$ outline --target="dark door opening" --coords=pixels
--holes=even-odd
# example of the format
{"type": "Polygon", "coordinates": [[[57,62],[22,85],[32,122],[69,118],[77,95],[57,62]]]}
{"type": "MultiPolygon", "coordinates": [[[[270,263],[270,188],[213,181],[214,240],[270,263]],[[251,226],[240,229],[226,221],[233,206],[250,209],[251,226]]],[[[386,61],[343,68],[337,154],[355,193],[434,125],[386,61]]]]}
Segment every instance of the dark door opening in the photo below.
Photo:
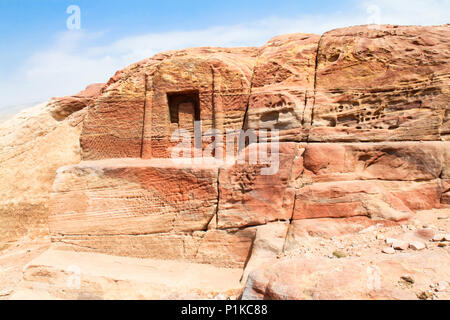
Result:
{"type": "Polygon", "coordinates": [[[170,117],[170,122],[178,124],[182,128],[189,129],[193,129],[193,121],[200,121],[200,114],[199,95],[199,91],[186,91],[182,92],[167,93],[167,98],[169,107],[170,117]]]}

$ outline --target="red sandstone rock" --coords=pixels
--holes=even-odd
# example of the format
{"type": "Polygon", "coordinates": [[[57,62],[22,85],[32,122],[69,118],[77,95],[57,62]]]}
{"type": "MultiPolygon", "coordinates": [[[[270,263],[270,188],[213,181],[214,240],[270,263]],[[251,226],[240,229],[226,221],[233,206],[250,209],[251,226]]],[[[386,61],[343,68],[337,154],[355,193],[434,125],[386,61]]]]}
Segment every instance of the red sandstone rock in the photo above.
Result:
{"type": "Polygon", "coordinates": [[[311,117],[311,111],[315,81],[315,64],[318,44],[320,37],[312,34],[292,34],[273,38],[261,49],[255,69],[252,85],[252,94],[250,98],[246,127],[253,129],[280,129],[280,141],[303,141],[307,139],[311,117]]]}
{"type": "Polygon", "coordinates": [[[197,48],[164,53],[131,66],[119,72],[108,82],[108,86],[92,108],[81,138],[85,160],[116,157],[169,157],[171,148],[170,135],[178,126],[168,111],[170,96],[176,94],[194,94],[198,100],[199,115],[204,132],[214,128],[219,130],[247,128],[258,129],[280,129],[281,141],[346,141],[441,140],[446,140],[448,119],[447,104],[449,93],[446,85],[448,69],[446,51],[449,26],[429,27],[410,27],[382,26],[376,29],[361,26],[330,31],[321,37],[309,34],[296,34],[277,37],[261,48],[226,49],[216,48],[197,48]]]}
{"type": "Polygon", "coordinates": [[[409,246],[408,242],[401,240],[394,239],[394,241],[392,243],[392,247],[396,250],[404,250],[408,249],[409,246]]]}
{"type": "Polygon", "coordinates": [[[395,254],[395,249],[391,247],[386,247],[382,249],[382,252],[386,254],[395,254]]]}
{"type": "Polygon", "coordinates": [[[383,26],[379,28],[369,28],[365,25],[334,30],[324,34],[319,45],[316,90],[313,118],[313,127],[309,136],[310,141],[371,141],[414,140],[439,140],[441,132],[442,121],[449,122],[447,109],[449,93],[446,83],[448,79],[448,56],[446,52],[450,30],[449,26],[429,27],[413,27],[383,26]]]}
{"type": "Polygon", "coordinates": [[[304,158],[305,175],[318,182],[326,181],[359,180],[369,180],[378,179],[383,180],[418,181],[438,179],[446,163],[450,146],[447,142],[424,142],[420,143],[408,142],[389,142],[385,143],[360,143],[342,144],[320,143],[308,144],[305,149],[304,158]]]}
{"type": "MultiPolygon", "coordinates": [[[[219,187],[218,228],[227,228],[240,227],[264,224],[268,222],[279,220],[283,220],[287,221],[291,218],[295,195],[294,182],[302,171],[302,160],[301,155],[303,151],[302,146],[294,143],[281,143],[279,149],[279,169],[275,174],[269,175],[261,175],[261,169],[271,165],[245,163],[241,164],[237,163],[231,167],[220,169],[219,187]]],[[[243,152],[247,154],[252,152],[251,146],[246,148],[243,152]]]]}
{"type": "Polygon", "coordinates": [[[374,225],[378,222],[366,217],[352,217],[348,218],[341,218],[337,219],[329,218],[304,219],[292,221],[289,232],[291,237],[290,241],[295,241],[295,237],[303,237],[308,236],[328,238],[347,234],[356,233],[369,227],[374,225]]]}
{"type": "Polygon", "coordinates": [[[425,244],[423,242],[417,241],[413,241],[409,243],[409,247],[414,250],[422,250],[426,248],[425,244]]]}
{"type": "Polygon", "coordinates": [[[244,285],[247,280],[249,273],[269,263],[284,251],[289,227],[289,222],[275,222],[256,227],[256,234],[253,241],[251,252],[242,277],[241,281],[244,285]]]}
{"type": "Polygon", "coordinates": [[[415,232],[415,235],[420,238],[426,240],[431,240],[435,236],[435,232],[433,229],[429,228],[422,228],[424,229],[420,229],[415,232]]]}
{"type": "Polygon", "coordinates": [[[173,231],[187,231],[204,230],[215,215],[217,202],[217,168],[194,168],[181,164],[171,164],[167,161],[157,161],[147,162],[140,160],[116,161],[83,163],[79,165],[60,169],[54,184],[53,213],[49,224],[52,234],[110,234],[137,234],[163,233],[173,231]]]}
{"type": "MultiPolygon", "coordinates": [[[[385,26],[375,29],[361,26],[331,31],[323,35],[296,34],[277,37],[261,48],[196,48],[162,53],[117,72],[96,97],[92,94],[80,139],[83,163],[58,170],[55,180],[50,228],[54,242],[63,249],[93,251],[124,256],[182,260],[242,269],[244,281],[251,270],[257,270],[249,280],[245,297],[288,298],[390,298],[405,297],[389,284],[379,292],[367,292],[362,289],[365,270],[359,260],[348,264],[320,259],[277,263],[275,268],[266,267],[274,257],[286,251],[292,243],[303,237],[316,236],[326,238],[358,232],[379,222],[390,223],[404,221],[414,216],[415,211],[433,209],[450,203],[450,172],[448,58],[449,26],[427,27],[405,27],[385,26]],[[239,161],[241,156],[259,152],[274,136],[251,143],[235,157],[193,165],[187,159],[176,162],[169,159],[179,141],[171,141],[172,134],[178,129],[194,134],[194,120],[201,120],[202,145],[196,150],[205,152],[213,128],[224,134],[250,128],[259,134],[263,130],[279,130],[280,148],[278,170],[269,176],[260,173],[267,165],[239,161]]],[[[73,99],[54,112],[61,115],[81,107],[73,99]]],[[[386,272],[399,270],[384,260],[379,267],[386,272]]],[[[195,153],[190,142],[184,149],[191,155],[195,153]]]]}
{"type": "Polygon", "coordinates": [[[252,48],[225,49],[219,48],[194,48],[161,54],[131,66],[115,75],[110,81],[109,85],[90,110],[90,115],[81,137],[84,159],[101,159],[119,157],[141,157],[145,158],[160,157],[166,158],[170,156],[173,145],[170,141],[171,135],[179,127],[175,119],[171,119],[169,109],[169,95],[186,94],[196,97],[199,110],[198,120],[202,120],[202,129],[204,133],[213,128],[223,131],[241,129],[248,100],[252,70],[256,59],[256,49],[252,48]]]}
{"type": "Polygon", "coordinates": [[[54,98],[48,103],[47,107],[53,117],[57,120],[62,120],[66,118],[73,113],[87,107],[97,99],[106,85],[102,83],[97,84],[93,84],[89,85],[86,89],[73,96],[62,97],[58,98],[54,98]]]}
{"type": "Polygon", "coordinates": [[[374,218],[379,218],[398,221],[407,219],[412,216],[412,212],[410,208],[392,193],[399,184],[391,182],[361,181],[335,182],[317,183],[306,186],[298,190],[296,196],[293,219],[326,218],[340,218],[358,216],[366,216],[374,218]]]}
{"type": "Polygon", "coordinates": [[[371,262],[370,258],[340,259],[316,258],[307,258],[299,257],[282,259],[251,273],[243,295],[243,299],[307,300],[327,299],[417,299],[414,291],[401,288],[398,284],[399,279],[406,273],[410,274],[415,278],[415,288],[426,288],[435,276],[449,276],[449,269],[445,266],[450,262],[447,252],[418,255],[418,254],[383,256],[377,259],[376,263],[371,262]],[[418,270],[427,269],[427,274],[418,270]]]}
{"type": "Polygon", "coordinates": [[[444,204],[450,204],[450,180],[443,180],[442,183],[442,189],[441,202],[444,204]]]}

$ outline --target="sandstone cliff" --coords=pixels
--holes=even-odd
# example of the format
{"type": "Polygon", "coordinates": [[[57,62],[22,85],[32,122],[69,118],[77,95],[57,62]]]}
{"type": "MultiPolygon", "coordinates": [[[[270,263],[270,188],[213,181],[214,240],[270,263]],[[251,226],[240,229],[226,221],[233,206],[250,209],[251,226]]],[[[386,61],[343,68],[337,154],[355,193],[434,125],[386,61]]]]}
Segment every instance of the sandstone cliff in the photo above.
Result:
{"type": "Polygon", "coordinates": [[[2,178],[0,193],[0,248],[7,246],[9,242],[15,240],[24,235],[35,236],[48,234],[49,199],[57,169],[63,165],[76,163],[81,160],[80,155],[79,138],[84,117],[85,110],[79,111],[88,105],[90,100],[99,94],[99,85],[95,85],[73,97],[57,98],[23,111],[14,117],[2,123],[0,127],[0,174],[2,178]],[[82,103],[77,102],[76,99],[83,99],[82,103]],[[62,116],[53,117],[55,113],[62,116]]]}
{"type": "MultiPolygon", "coordinates": [[[[45,179],[22,169],[21,173],[42,179],[46,183],[31,186],[32,179],[17,180],[17,187],[7,189],[5,196],[18,202],[19,187],[36,196],[41,204],[47,204],[49,187],[54,179],[49,224],[54,250],[84,251],[130,257],[172,260],[241,270],[242,286],[251,275],[243,297],[272,298],[327,298],[331,297],[390,298],[406,297],[395,289],[378,292],[361,291],[361,285],[349,278],[342,280],[343,293],[316,292],[314,285],[327,282],[329,277],[316,278],[329,259],[282,261],[269,268],[279,257],[337,236],[357,235],[367,229],[397,227],[419,218],[422,211],[448,208],[450,196],[449,86],[450,30],[449,25],[436,27],[360,26],[330,31],[322,35],[294,34],[276,37],[260,48],[196,48],[162,53],[117,72],[106,85],[86,94],[53,101],[40,116],[46,122],[44,134],[29,128],[30,119],[22,130],[32,130],[32,136],[48,138],[49,142],[25,139],[38,155],[16,146],[18,139],[5,135],[14,145],[13,151],[26,158],[22,165],[41,168],[45,179]],[[179,128],[194,132],[194,120],[201,120],[203,141],[211,140],[211,131],[236,132],[241,129],[279,129],[279,170],[270,176],[259,174],[266,164],[240,163],[237,156],[224,163],[209,160],[200,164],[169,159],[175,145],[170,136],[179,128]],[[45,156],[42,144],[62,156],[45,156]],[[290,277],[293,271],[304,282],[291,284],[290,277]],[[305,291],[294,291],[297,285],[305,285],[305,291]]],[[[398,265],[427,268],[432,258],[421,264],[418,257],[399,258],[398,265]]],[[[257,153],[270,142],[270,137],[247,146],[239,155],[257,153]]],[[[367,260],[353,261],[346,274],[362,274],[367,260]]],[[[19,156],[10,156],[12,162],[1,162],[6,174],[19,175],[5,166],[18,163],[19,156]]],[[[450,261],[447,253],[437,251],[435,259],[445,266],[450,261]]],[[[380,268],[390,273],[391,263],[380,262],[380,268]]],[[[46,264],[41,258],[35,268],[46,264]]],[[[27,278],[34,279],[31,270],[27,278]]]]}

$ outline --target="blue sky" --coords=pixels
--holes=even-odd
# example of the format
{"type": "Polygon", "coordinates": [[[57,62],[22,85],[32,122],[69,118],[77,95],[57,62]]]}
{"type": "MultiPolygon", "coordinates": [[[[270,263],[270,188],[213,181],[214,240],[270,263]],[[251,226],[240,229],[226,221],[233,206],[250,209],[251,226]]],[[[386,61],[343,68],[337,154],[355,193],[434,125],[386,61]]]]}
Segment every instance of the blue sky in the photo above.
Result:
{"type": "Polygon", "coordinates": [[[100,0],[0,0],[0,40],[2,44],[0,55],[0,113],[7,113],[10,106],[27,104],[46,100],[51,97],[76,93],[90,83],[106,81],[117,70],[160,51],[195,46],[260,46],[277,34],[296,32],[311,32],[319,34],[334,28],[367,23],[415,24],[428,25],[450,23],[450,0],[383,0],[303,1],[299,0],[277,1],[269,0],[247,1],[242,0],[214,1],[193,0],[188,1],[100,0]],[[65,12],[69,5],[77,5],[81,11],[81,30],[67,30],[66,21],[70,15],[65,12]]]}

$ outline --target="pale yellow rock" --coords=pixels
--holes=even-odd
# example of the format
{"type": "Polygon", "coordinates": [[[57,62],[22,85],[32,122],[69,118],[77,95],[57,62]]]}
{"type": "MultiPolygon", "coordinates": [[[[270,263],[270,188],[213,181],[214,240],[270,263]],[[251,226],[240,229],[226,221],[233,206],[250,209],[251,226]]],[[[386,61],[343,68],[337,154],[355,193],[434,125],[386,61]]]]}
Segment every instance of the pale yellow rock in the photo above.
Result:
{"type": "MultiPolygon", "coordinates": [[[[140,259],[124,257],[115,257],[101,254],[64,251],[50,249],[29,263],[24,271],[24,283],[22,288],[29,297],[40,298],[43,290],[55,298],[67,299],[205,299],[210,296],[219,296],[225,298],[238,294],[242,288],[239,282],[242,273],[242,269],[234,269],[218,268],[210,265],[152,259],[140,259]]],[[[14,298],[20,297],[22,291],[19,291],[14,298]]]]}
{"type": "Polygon", "coordinates": [[[80,161],[80,153],[79,138],[84,111],[80,111],[59,122],[52,118],[47,109],[47,103],[43,103],[32,108],[25,110],[7,121],[0,123],[0,175],[2,179],[0,186],[0,250],[4,242],[13,240],[25,234],[48,234],[48,203],[51,189],[58,167],[80,161]]]}

